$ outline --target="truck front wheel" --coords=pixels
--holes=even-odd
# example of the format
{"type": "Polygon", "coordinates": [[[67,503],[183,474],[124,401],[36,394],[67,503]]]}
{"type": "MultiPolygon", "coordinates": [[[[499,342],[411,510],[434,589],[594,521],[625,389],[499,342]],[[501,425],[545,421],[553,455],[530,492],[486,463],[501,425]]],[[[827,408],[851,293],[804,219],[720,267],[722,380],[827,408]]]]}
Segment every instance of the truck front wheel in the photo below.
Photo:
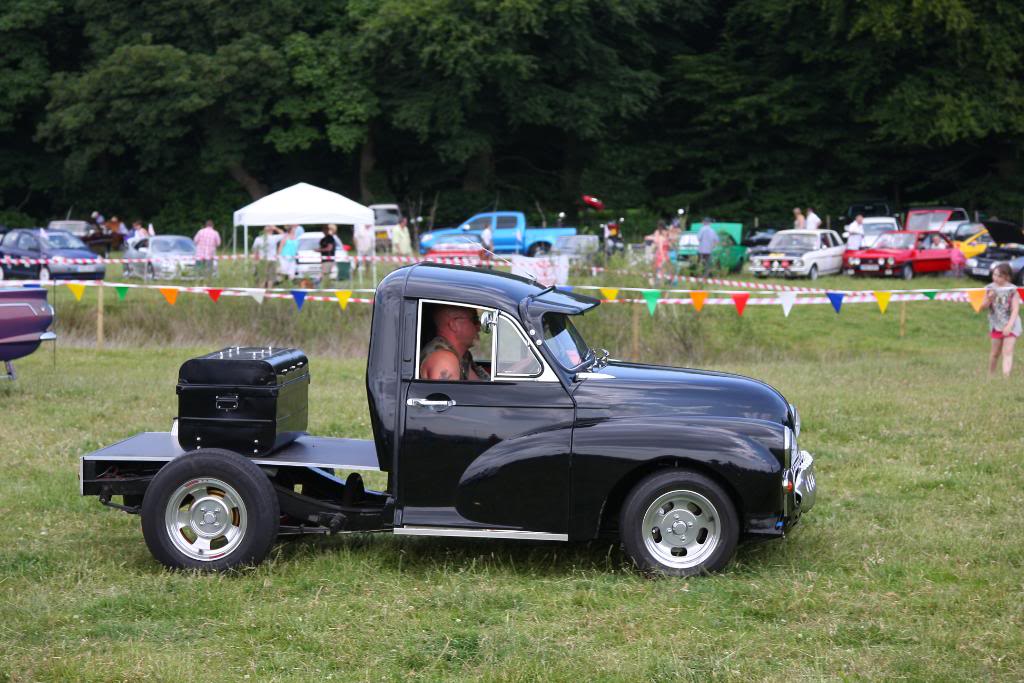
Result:
{"type": "Polygon", "coordinates": [[[267,476],[251,461],[233,452],[219,449],[203,449],[177,457],[158,472],[147,489],[142,505],[142,530],[147,545],[155,558],[166,566],[177,569],[225,570],[241,565],[257,564],[265,558],[276,540],[280,518],[277,496],[267,476]]]}
{"type": "Polygon", "coordinates": [[[528,252],[528,256],[533,257],[540,257],[549,254],[551,246],[550,244],[541,242],[542,243],[536,243],[530,246],[528,252]]]}
{"type": "Polygon", "coordinates": [[[706,476],[692,471],[672,469],[653,473],[638,483],[630,493],[620,513],[620,531],[623,547],[640,570],[672,576],[690,576],[717,571],[725,567],[734,555],[739,536],[737,516],[734,505],[720,486],[706,476]]]}

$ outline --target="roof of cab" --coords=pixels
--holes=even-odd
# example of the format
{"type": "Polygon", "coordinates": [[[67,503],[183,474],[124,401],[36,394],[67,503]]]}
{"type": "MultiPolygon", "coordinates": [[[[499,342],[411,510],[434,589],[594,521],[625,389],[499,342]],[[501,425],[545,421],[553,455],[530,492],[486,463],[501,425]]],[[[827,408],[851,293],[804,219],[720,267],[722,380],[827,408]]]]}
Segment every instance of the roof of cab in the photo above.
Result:
{"type": "Polygon", "coordinates": [[[394,280],[399,279],[404,281],[404,296],[422,299],[431,299],[484,306],[493,306],[512,313],[518,312],[519,304],[529,297],[536,297],[543,294],[542,298],[567,312],[583,312],[598,304],[598,300],[571,292],[546,288],[527,278],[498,271],[461,266],[423,262],[393,271],[381,283],[380,287],[393,286],[394,280]]]}

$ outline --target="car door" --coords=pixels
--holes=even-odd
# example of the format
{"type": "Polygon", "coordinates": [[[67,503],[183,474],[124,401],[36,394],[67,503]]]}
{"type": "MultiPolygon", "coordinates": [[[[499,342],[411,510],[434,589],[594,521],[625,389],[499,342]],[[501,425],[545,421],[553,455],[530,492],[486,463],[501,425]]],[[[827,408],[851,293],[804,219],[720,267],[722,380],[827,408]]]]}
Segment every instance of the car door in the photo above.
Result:
{"type": "MultiPolygon", "coordinates": [[[[398,475],[402,526],[488,530],[518,530],[562,535],[568,531],[569,469],[575,405],[565,388],[533,347],[517,320],[491,309],[474,308],[482,318],[480,341],[471,351],[474,359],[489,367],[494,378],[484,381],[421,380],[419,372],[423,359],[417,355],[415,375],[404,387],[404,427],[400,440],[398,475]]],[[[466,306],[449,302],[423,301],[419,303],[417,349],[422,349],[433,337],[431,317],[438,305],[466,306]]]]}
{"type": "Polygon", "coordinates": [[[521,251],[524,235],[519,234],[519,225],[518,216],[513,214],[498,214],[495,218],[495,225],[493,233],[494,249],[496,253],[515,253],[521,251]]]}
{"type": "MultiPolygon", "coordinates": [[[[24,259],[40,259],[38,240],[28,232],[14,233],[14,243],[9,255],[13,258],[24,259]]],[[[12,264],[11,269],[11,274],[20,278],[37,277],[40,266],[36,264],[28,264],[23,262],[12,264]]]]}
{"type": "Polygon", "coordinates": [[[822,234],[823,240],[823,258],[825,265],[820,272],[834,273],[840,271],[842,266],[842,257],[845,250],[845,245],[839,235],[834,231],[827,231],[822,234]]]}
{"type": "Polygon", "coordinates": [[[926,233],[919,236],[916,245],[917,250],[915,271],[919,273],[928,273],[941,272],[949,269],[950,258],[948,244],[942,236],[943,246],[937,248],[932,242],[933,236],[940,233],[926,233]]]}

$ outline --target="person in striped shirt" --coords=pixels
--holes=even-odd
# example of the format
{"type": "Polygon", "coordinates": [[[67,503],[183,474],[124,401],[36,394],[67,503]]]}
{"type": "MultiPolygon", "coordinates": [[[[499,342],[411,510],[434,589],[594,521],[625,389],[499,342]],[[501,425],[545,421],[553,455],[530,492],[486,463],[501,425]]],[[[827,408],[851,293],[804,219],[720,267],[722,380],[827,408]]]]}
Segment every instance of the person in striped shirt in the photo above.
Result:
{"type": "Polygon", "coordinates": [[[221,244],[221,237],[214,227],[214,221],[207,220],[204,227],[198,231],[194,238],[196,249],[196,270],[198,275],[204,277],[213,273],[213,265],[217,249],[221,244]]]}

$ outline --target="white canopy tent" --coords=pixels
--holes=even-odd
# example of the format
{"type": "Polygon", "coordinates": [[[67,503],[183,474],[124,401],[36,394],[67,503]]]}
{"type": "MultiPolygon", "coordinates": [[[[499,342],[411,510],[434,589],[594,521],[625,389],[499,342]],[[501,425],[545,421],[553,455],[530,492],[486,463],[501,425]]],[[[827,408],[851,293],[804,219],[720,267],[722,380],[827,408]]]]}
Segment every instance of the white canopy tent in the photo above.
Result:
{"type": "Polygon", "coordinates": [[[299,183],[262,198],[234,212],[233,246],[236,239],[238,225],[244,228],[244,254],[248,257],[248,226],[285,225],[291,224],[310,225],[333,223],[347,225],[374,225],[374,215],[372,210],[340,194],[305,183],[299,183]]]}

